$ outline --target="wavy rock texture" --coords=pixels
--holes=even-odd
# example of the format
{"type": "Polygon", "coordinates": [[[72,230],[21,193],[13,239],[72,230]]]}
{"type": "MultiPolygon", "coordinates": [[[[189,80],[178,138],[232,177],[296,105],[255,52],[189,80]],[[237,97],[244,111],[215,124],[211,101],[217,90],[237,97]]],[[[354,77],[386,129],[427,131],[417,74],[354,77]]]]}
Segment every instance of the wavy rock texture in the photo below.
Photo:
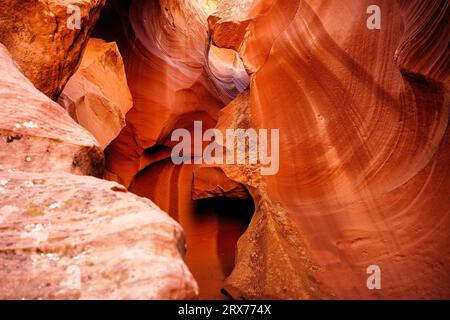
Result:
{"type": "Polygon", "coordinates": [[[41,0],[1,0],[0,5],[0,42],[6,46],[24,73],[38,89],[53,99],[56,99],[70,77],[76,70],[81,58],[86,42],[104,4],[106,0],[51,0],[47,1],[41,0]],[[68,21],[74,12],[71,8],[80,8],[80,29],[68,29],[68,21]]]}
{"type": "MultiPolygon", "coordinates": [[[[199,298],[204,299],[225,299],[220,291],[223,286],[223,281],[231,272],[234,266],[235,250],[235,244],[246,228],[253,210],[251,201],[247,202],[240,200],[229,199],[193,201],[191,191],[194,166],[190,165],[176,166],[168,159],[150,166],[138,174],[130,187],[130,191],[153,200],[163,210],[168,213],[182,225],[186,236],[187,250],[185,260],[199,285],[199,298]]],[[[212,174],[207,177],[211,179],[212,174]]]]}
{"type": "Polygon", "coordinates": [[[88,43],[79,68],[72,78],[68,82],[57,102],[66,109],[75,121],[92,133],[103,148],[118,136],[125,124],[125,116],[134,104],[128,87],[122,59],[115,43],[107,43],[99,39],[90,39],[88,43]]]}
{"type": "Polygon", "coordinates": [[[9,173],[0,171],[2,189],[1,194],[0,221],[0,299],[191,299],[196,297],[198,290],[197,285],[182,259],[185,249],[182,228],[150,201],[130,194],[121,185],[89,177],[83,177],[62,173],[39,174],[20,172],[9,173]]]}
{"type": "Polygon", "coordinates": [[[108,161],[107,166],[108,176],[128,186],[136,174],[147,166],[167,156],[164,147],[170,148],[173,144],[169,140],[174,129],[192,124],[194,119],[203,120],[205,127],[215,125],[219,110],[240,92],[248,84],[248,76],[242,72],[241,63],[236,54],[218,49],[211,52],[214,69],[208,66],[207,56],[209,34],[206,22],[208,13],[211,9],[204,1],[170,0],[160,1],[141,1],[137,0],[127,5],[120,1],[112,1],[107,4],[102,18],[96,31],[96,36],[117,42],[124,60],[129,85],[135,103],[127,116],[127,125],[120,136],[106,151],[108,161]],[[149,154],[147,150],[156,146],[164,146],[163,150],[157,149],[149,154]],[[222,60],[217,55],[227,56],[227,60],[222,60]]]}
{"type": "MultiPolygon", "coordinates": [[[[107,150],[108,177],[129,186],[132,191],[150,198],[180,221],[187,233],[188,261],[201,286],[219,282],[231,269],[221,262],[220,242],[224,239],[217,216],[208,213],[211,220],[201,226],[194,198],[210,198],[215,195],[244,198],[247,192],[255,204],[254,215],[246,232],[239,240],[234,270],[225,282],[225,288],[234,298],[257,299],[272,298],[283,299],[339,298],[343,299],[450,298],[450,234],[449,167],[450,155],[448,75],[448,23],[448,1],[381,1],[382,30],[369,30],[366,25],[368,7],[374,3],[364,0],[351,2],[300,0],[221,1],[215,9],[199,1],[173,1],[147,2],[136,0],[127,5],[114,1],[108,6],[97,33],[109,41],[116,40],[123,56],[134,105],[127,117],[127,126],[107,150]],[[204,129],[215,126],[221,130],[231,128],[280,129],[280,172],[273,176],[259,176],[260,165],[200,167],[185,165],[177,168],[170,160],[170,133],[177,128],[192,129],[193,120],[204,120],[204,129]],[[366,268],[376,264],[382,269],[382,290],[368,290],[366,268]]],[[[238,209],[223,207],[230,215],[238,209]]]]}
{"type": "Polygon", "coordinates": [[[84,175],[102,176],[104,167],[104,156],[95,138],[73,121],[64,109],[35,88],[31,82],[22,74],[4,46],[0,44],[0,102],[1,106],[0,111],[0,169],[9,169],[40,172],[67,172],[84,175]]]}
{"type": "Polygon", "coordinates": [[[448,0],[430,1],[414,1],[396,0],[400,7],[403,18],[405,31],[402,37],[402,42],[396,52],[396,62],[401,70],[407,75],[418,76],[425,75],[428,79],[448,83],[450,71],[449,64],[448,44],[450,41],[450,26],[448,22],[450,18],[450,3],[448,0]]]}
{"type": "MultiPolygon", "coordinates": [[[[120,1],[112,1],[107,4],[94,36],[117,42],[125,64],[128,81],[135,105],[127,115],[127,125],[117,139],[106,149],[107,161],[106,177],[130,187],[132,191],[149,198],[184,224],[189,249],[185,258],[201,288],[200,297],[221,298],[220,289],[233,264],[234,244],[245,227],[239,221],[234,225],[235,217],[221,219],[217,217],[207,218],[207,213],[198,215],[197,204],[191,200],[192,166],[177,167],[170,162],[170,151],[174,143],[170,141],[172,130],[182,127],[192,130],[194,120],[202,120],[205,129],[216,124],[219,110],[229,102],[248,85],[249,79],[237,54],[229,50],[208,48],[208,35],[207,17],[215,5],[213,1],[169,1],[132,1],[129,6],[120,1]],[[217,234],[228,233],[228,244],[226,240],[216,241],[217,234]],[[201,262],[201,253],[208,253],[205,262],[201,262]],[[149,183],[148,176],[154,181],[159,183],[149,183]],[[168,179],[174,182],[168,184],[168,179]],[[141,178],[135,177],[139,173],[141,178]]],[[[212,208],[203,208],[204,212],[211,214],[212,208]]]]}
{"type": "Polygon", "coordinates": [[[236,298],[449,298],[449,250],[450,202],[447,195],[450,151],[448,125],[449,114],[448,87],[427,81],[448,78],[444,46],[448,43],[445,28],[440,30],[422,27],[430,22],[439,24],[443,16],[448,15],[448,1],[423,9],[428,1],[410,1],[408,10],[391,2],[382,2],[383,26],[381,31],[369,31],[365,25],[368,0],[345,5],[339,1],[258,1],[242,21],[250,20],[241,42],[233,41],[247,69],[252,72],[250,94],[244,95],[227,107],[219,121],[218,128],[246,127],[257,128],[280,128],[281,171],[275,176],[260,177],[250,168],[222,167],[227,177],[248,187],[256,205],[256,212],[248,230],[239,242],[236,266],[225,287],[236,298]],[[379,265],[383,273],[383,290],[371,291],[366,288],[366,268],[370,265],[379,265]],[[426,59],[414,60],[416,41],[421,45],[432,44],[433,49],[426,59]],[[422,8],[421,21],[415,23],[413,32],[403,26],[412,24],[410,8],[422,8]],[[403,71],[420,74],[422,79],[407,80],[394,63],[395,53],[403,71]]]}
{"type": "Polygon", "coordinates": [[[104,168],[103,153],[93,136],[75,122],[64,109],[35,88],[29,80],[21,73],[4,46],[0,44],[0,157],[0,266],[0,299],[192,299],[198,296],[198,286],[182,260],[185,250],[183,233],[180,226],[150,201],[131,194],[122,186],[118,184],[80,175],[92,175],[101,176],[104,168]]]}

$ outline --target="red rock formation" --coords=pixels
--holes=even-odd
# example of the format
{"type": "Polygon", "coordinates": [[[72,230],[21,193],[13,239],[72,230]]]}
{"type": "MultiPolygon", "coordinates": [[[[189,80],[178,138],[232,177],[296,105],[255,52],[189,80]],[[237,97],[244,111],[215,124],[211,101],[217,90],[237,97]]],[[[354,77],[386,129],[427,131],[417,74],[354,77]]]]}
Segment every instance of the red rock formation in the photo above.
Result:
{"type": "Polygon", "coordinates": [[[92,133],[103,148],[118,136],[120,132],[125,125],[125,116],[133,104],[131,95],[128,87],[122,59],[115,43],[106,43],[99,39],[90,39],[78,70],[72,78],[68,82],[58,101],[80,125],[92,133]]]}
{"type": "Polygon", "coordinates": [[[235,127],[244,107],[247,126],[254,128],[280,128],[280,172],[276,176],[258,177],[257,171],[247,174],[243,168],[221,167],[229,178],[247,186],[256,204],[256,213],[245,235],[240,239],[236,267],[226,283],[226,289],[235,297],[258,298],[448,298],[450,293],[449,250],[450,203],[448,199],[450,143],[448,129],[449,110],[448,87],[430,81],[448,78],[445,50],[447,36],[444,30],[422,28],[431,22],[439,25],[448,13],[448,1],[442,1],[424,10],[426,1],[410,1],[408,6],[385,1],[382,6],[383,27],[380,31],[367,30],[366,24],[368,1],[353,2],[275,1],[259,1],[243,20],[250,20],[240,43],[233,39],[233,47],[238,50],[247,69],[252,72],[250,94],[227,107],[218,128],[235,127]],[[379,291],[368,290],[366,268],[371,265],[379,265],[383,275],[383,289],[379,291]],[[404,30],[404,25],[412,25],[410,8],[422,8],[421,21],[414,23],[415,29],[404,30]],[[425,59],[414,59],[418,45],[434,48],[425,59]],[[404,73],[420,74],[421,80],[404,78],[393,61],[395,56],[404,73]]]}
{"type": "Polygon", "coordinates": [[[213,45],[210,45],[208,53],[205,58],[207,62],[207,69],[211,78],[215,82],[216,86],[226,93],[227,97],[231,100],[248,87],[249,83],[249,78],[242,62],[238,54],[232,50],[224,48],[219,48],[213,45]]]}
{"type": "Polygon", "coordinates": [[[2,185],[0,215],[0,299],[194,299],[199,289],[182,259],[185,249],[182,228],[150,201],[130,194],[121,185],[88,177],[83,177],[62,173],[41,174],[20,172],[9,173],[0,171],[2,185]]]}
{"type": "Polygon", "coordinates": [[[38,89],[50,97],[56,99],[71,75],[75,72],[90,33],[106,0],[92,0],[88,1],[76,0],[1,0],[0,5],[0,42],[5,45],[25,74],[38,89]],[[81,25],[77,26],[73,18],[78,18],[78,11],[81,25]]]}
{"type": "Polygon", "coordinates": [[[101,176],[104,168],[104,156],[95,138],[75,123],[63,108],[36,89],[30,81],[21,73],[4,46],[0,44],[0,102],[1,106],[0,111],[0,169],[9,169],[39,172],[57,172],[62,171],[76,174],[101,176]]]}
{"type": "Polygon", "coordinates": [[[198,286],[181,258],[185,252],[184,235],[179,225],[150,201],[128,193],[123,186],[91,177],[78,176],[85,174],[102,175],[103,165],[103,154],[95,139],[72,119],[64,109],[35,88],[29,80],[21,73],[4,46],[0,44],[0,153],[0,269],[0,299],[192,299],[198,296],[198,286]]]}
{"type": "Polygon", "coordinates": [[[130,187],[130,191],[147,198],[153,199],[158,206],[178,221],[183,227],[186,237],[187,250],[185,260],[199,285],[199,298],[204,299],[225,299],[220,291],[223,286],[223,281],[230,273],[234,267],[235,246],[238,239],[242,234],[247,226],[252,210],[252,203],[230,200],[196,202],[192,200],[191,190],[193,165],[174,166],[169,159],[152,165],[141,172],[135,179],[130,187]]]}
{"type": "Polygon", "coordinates": [[[215,123],[219,109],[230,100],[225,92],[215,86],[208,76],[204,66],[208,40],[208,31],[206,23],[207,14],[200,1],[165,0],[160,4],[156,1],[133,1],[129,8],[121,1],[112,1],[108,4],[98,27],[96,35],[117,42],[124,61],[129,85],[135,103],[127,116],[127,125],[117,140],[106,150],[108,175],[128,186],[137,172],[161,157],[153,152],[151,156],[144,151],[155,146],[170,146],[168,140],[173,129],[192,124],[194,119],[201,119],[213,127],[215,123]]]}
{"type": "Polygon", "coordinates": [[[397,0],[400,7],[404,23],[404,33],[402,36],[402,42],[396,52],[396,62],[400,69],[407,75],[418,76],[425,75],[428,79],[448,83],[448,79],[450,72],[449,67],[448,48],[448,44],[450,40],[450,26],[448,22],[450,18],[450,4],[448,0],[428,1],[413,1],[397,0]]]}
{"type": "MultiPolygon", "coordinates": [[[[273,298],[449,298],[450,217],[449,184],[450,137],[448,131],[449,108],[448,89],[445,82],[448,78],[448,1],[384,1],[379,4],[382,14],[382,30],[368,30],[366,23],[370,1],[257,0],[252,2],[222,1],[207,22],[198,1],[166,1],[155,2],[133,1],[129,7],[115,3],[107,15],[122,18],[117,32],[103,33],[110,40],[117,40],[123,56],[135,105],[127,117],[128,125],[108,150],[108,169],[113,176],[136,192],[152,198],[182,222],[196,215],[190,205],[193,170],[194,197],[206,197],[244,185],[255,203],[255,213],[248,229],[239,242],[236,266],[224,286],[233,297],[250,299],[273,298]],[[217,128],[280,129],[280,172],[273,176],[259,176],[259,166],[218,166],[222,172],[208,168],[174,167],[169,159],[171,144],[167,141],[173,129],[183,127],[191,130],[194,119],[208,121],[205,129],[217,123],[217,128]],[[382,270],[382,290],[368,290],[366,268],[377,264],[382,270]],[[230,56],[250,74],[250,88],[224,109],[219,118],[218,111],[234,95],[242,89],[241,67],[230,63],[230,56]],[[235,50],[239,56],[233,53],[222,55],[220,50],[235,50]],[[207,52],[218,53],[211,60],[207,52]],[[208,42],[207,24],[212,34],[208,42]]],[[[207,257],[217,257],[216,249],[209,247],[207,257]]],[[[189,235],[190,223],[185,223],[189,235]]]]}
{"type": "Polygon", "coordinates": [[[127,77],[134,101],[134,106],[127,115],[127,125],[118,138],[106,149],[107,159],[107,178],[121,182],[139,195],[147,196],[182,223],[188,238],[187,261],[201,287],[200,296],[204,298],[219,298],[223,280],[230,272],[229,266],[233,264],[234,244],[247,223],[239,221],[235,227],[225,218],[213,217],[198,225],[193,221],[201,221],[206,216],[198,213],[196,203],[191,200],[192,166],[177,167],[170,162],[170,150],[174,143],[170,141],[172,130],[182,127],[192,130],[193,120],[202,120],[205,128],[212,127],[216,124],[219,110],[248,85],[248,77],[238,56],[230,50],[208,48],[207,12],[211,11],[211,6],[204,6],[203,1],[161,1],[161,3],[145,1],[134,1],[128,9],[122,1],[111,1],[106,7],[95,34],[117,42],[125,63],[127,77]],[[222,262],[224,254],[217,250],[225,240],[215,242],[219,234],[229,239],[226,251],[227,261],[222,262]],[[149,177],[159,183],[148,183],[149,177]],[[199,259],[203,253],[207,253],[204,259],[199,259]],[[135,175],[142,170],[140,176],[134,179],[135,175]],[[117,21],[122,21],[122,25],[117,26],[117,21]],[[168,178],[173,182],[167,185],[168,178]]]}

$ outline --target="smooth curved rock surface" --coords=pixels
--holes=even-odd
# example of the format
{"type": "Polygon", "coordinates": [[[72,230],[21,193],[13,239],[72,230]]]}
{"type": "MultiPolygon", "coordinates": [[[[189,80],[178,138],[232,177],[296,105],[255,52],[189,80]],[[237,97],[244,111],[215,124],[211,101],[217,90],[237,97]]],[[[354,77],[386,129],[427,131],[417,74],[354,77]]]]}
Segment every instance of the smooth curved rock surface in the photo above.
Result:
{"type": "Polygon", "coordinates": [[[37,88],[55,101],[71,75],[76,71],[88,38],[104,4],[105,0],[12,0],[1,0],[0,5],[0,42],[6,46],[24,73],[33,83],[37,88]],[[74,19],[79,11],[80,24],[78,29],[74,19]],[[68,28],[70,22],[72,30],[68,28]]]}
{"type": "MultiPolygon", "coordinates": [[[[200,10],[200,2],[170,1],[153,2],[132,1],[129,8],[114,2],[107,14],[122,22],[115,30],[105,31],[109,23],[103,20],[103,38],[117,41],[124,59],[135,105],[127,117],[128,124],[107,151],[109,175],[135,192],[154,200],[188,228],[188,253],[190,249],[189,237],[205,236],[205,232],[196,232],[192,198],[209,198],[213,195],[233,195],[234,186],[244,187],[255,203],[255,213],[247,230],[239,241],[234,270],[225,282],[225,288],[234,298],[247,299],[448,299],[450,294],[450,203],[448,199],[450,148],[449,122],[448,52],[448,1],[385,1],[381,3],[382,30],[368,30],[366,23],[370,1],[257,0],[252,2],[221,1],[215,10],[200,10]],[[177,128],[192,130],[193,120],[204,120],[204,129],[215,126],[221,130],[233,128],[280,129],[280,171],[275,176],[259,176],[260,166],[177,167],[170,162],[170,133],[177,128]],[[230,101],[244,86],[235,91],[230,84],[240,81],[226,57],[218,54],[210,61],[211,44],[215,50],[234,50],[249,76],[249,90],[230,101]],[[380,266],[382,273],[382,290],[368,290],[366,269],[372,265],[380,266]],[[185,22],[189,15],[194,21],[185,22]]],[[[215,240],[221,237],[212,221],[206,228],[212,236],[203,238],[207,247],[198,247],[215,267],[221,267],[215,240]]],[[[228,272],[210,274],[216,284],[228,272]]],[[[202,270],[195,252],[191,264],[202,270]]]]}
{"type": "Polygon", "coordinates": [[[37,90],[21,72],[4,46],[0,44],[0,117],[0,264],[0,299],[195,299],[198,295],[198,286],[184,262],[185,245],[183,231],[179,225],[150,201],[131,194],[121,185],[90,177],[79,176],[88,174],[101,176],[104,168],[103,153],[94,137],[75,122],[62,107],[37,90]]]}
{"type": "Polygon", "coordinates": [[[180,226],[150,201],[128,193],[124,186],[90,177],[82,177],[68,174],[13,172],[0,171],[1,182],[0,220],[0,299],[195,299],[198,293],[198,287],[182,258],[185,252],[184,236],[180,226]]]}
{"type": "Polygon", "coordinates": [[[402,37],[402,42],[396,52],[396,62],[399,67],[406,75],[419,76],[424,76],[428,79],[448,84],[450,71],[448,52],[448,44],[450,40],[450,26],[448,22],[450,18],[450,3],[448,0],[428,1],[424,0],[420,1],[416,1],[396,0],[400,7],[404,23],[404,33],[402,37]]]}
{"type": "Polygon", "coordinates": [[[222,198],[220,200],[212,199],[197,201],[192,200],[191,188],[194,166],[191,165],[176,166],[167,159],[149,166],[138,174],[130,187],[130,191],[144,197],[152,199],[161,209],[168,213],[182,225],[186,238],[187,250],[185,260],[199,286],[199,299],[223,299],[227,298],[221,293],[224,279],[232,272],[234,264],[236,242],[245,230],[251,217],[253,210],[251,200],[245,202],[241,200],[222,198]]]}
{"type": "Polygon", "coordinates": [[[219,110],[230,101],[227,90],[217,85],[209,78],[206,60],[208,39],[207,13],[212,8],[202,0],[184,0],[144,1],[136,0],[128,6],[121,1],[110,1],[106,6],[94,35],[117,43],[124,60],[129,86],[135,103],[127,116],[127,125],[120,136],[106,149],[107,161],[107,175],[128,186],[132,181],[134,176],[148,164],[148,158],[144,151],[153,147],[161,146],[170,147],[170,135],[174,129],[192,124],[194,119],[201,119],[212,128],[216,122],[219,110]]]}
{"type": "Polygon", "coordinates": [[[94,34],[107,40],[117,42],[124,61],[129,84],[134,101],[134,106],[127,115],[127,125],[117,139],[106,149],[107,167],[105,178],[130,186],[131,191],[149,198],[181,223],[187,235],[187,243],[190,248],[187,252],[186,260],[200,286],[200,298],[224,298],[220,291],[224,279],[230,272],[234,262],[234,245],[248,223],[247,219],[220,217],[210,208],[198,209],[196,203],[191,198],[192,166],[177,167],[170,163],[171,148],[175,144],[169,140],[172,132],[175,128],[186,128],[192,131],[194,120],[202,120],[205,128],[215,127],[220,109],[248,85],[248,77],[238,56],[229,50],[216,49],[215,56],[208,47],[209,36],[207,18],[216,6],[215,1],[163,1],[159,2],[133,1],[128,8],[122,1],[112,1],[107,4],[94,34]],[[149,184],[149,176],[153,182],[149,184]],[[227,59],[221,60],[222,55],[227,59]]]}
{"type": "Polygon", "coordinates": [[[450,143],[448,127],[449,113],[448,89],[444,82],[434,82],[449,75],[441,64],[446,58],[442,49],[446,42],[445,30],[422,28],[430,19],[437,24],[447,13],[448,1],[424,9],[425,1],[410,1],[407,9],[392,2],[382,3],[383,27],[380,31],[367,30],[365,22],[369,0],[355,3],[275,0],[257,2],[243,20],[250,19],[245,35],[237,48],[251,76],[250,95],[241,97],[227,107],[217,126],[222,129],[239,126],[237,120],[242,118],[242,105],[246,106],[246,126],[258,129],[280,129],[280,172],[275,176],[260,177],[250,168],[220,166],[229,178],[246,186],[255,201],[256,212],[248,230],[239,242],[236,267],[224,286],[233,296],[247,299],[276,298],[384,298],[448,298],[450,293],[449,250],[450,203],[448,199],[450,143]],[[368,290],[366,268],[371,265],[379,265],[383,275],[383,290],[368,290]],[[414,45],[403,42],[412,31],[415,38],[423,38],[419,44],[433,47],[426,59],[414,59],[414,45]],[[412,22],[410,9],[422,7],[423,20],[412,22]],[[420,78],[403,77],[395,62],[403,64],[402,71],[420,74],[420,78]],[[403,23],[417,26],[413,31],[404,29],[403,23]],[[405,23],[395,18],[404,17],[405,23]]]}
{"type": "Polygon", "coordinates": [[[211,78],[216,84],[216,86],[221,88],[225,91],[228,98],[232,100],[249,86],[249,77],[239,56],[234,50],[216,47],[215,45],[210,45],[208,54],[206,58],[207,60],[207,69],[211,78]]]}
{"type": "Polygon", "coordinates": [[[115,43],[107,43],[102,40],[91,38],[88,43],[79,68],[66,85],[57,102],[64,107],[76,122],[93,134],[103,149],[107,147],[111,141],[115,139],[120,133],[125,124],[125,115],[132,108],[133,104],[132,98],[128,87],[122,59],[117,47],[115,43]]]}

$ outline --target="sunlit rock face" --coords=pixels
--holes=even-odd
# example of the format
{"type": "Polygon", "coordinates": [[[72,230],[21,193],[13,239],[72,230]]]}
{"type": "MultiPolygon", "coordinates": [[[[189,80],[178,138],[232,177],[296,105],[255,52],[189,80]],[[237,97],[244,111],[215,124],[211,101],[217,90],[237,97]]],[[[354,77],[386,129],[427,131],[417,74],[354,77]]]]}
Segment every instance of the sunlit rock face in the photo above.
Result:
{"type": "Polygon", "coordinates": [[[211,78],[217,86],[223,90],[228,98],[232,100],[241,92],[245,90],[249,85],[249,77],[239,56],[238,53],[230,49],[215,47],[217,46],[210,44],[209,51],[206,57],[207,61],[207,69],[211,78]]]}
{"type": "Polygon", "coordinates": [[[85,175],[102,176],[104,165],[103,153],[94,137],[87,131],[76,123],[62,107],[37,90],[21,72],[4,46],[0,44],[0,149],[0,266],[0,299],[195,299],[198,295],[198,286],[184,262],[185,246],[184,234],[179,224],[148,199],[141,198],[128,192],[124,186],[85,175]]]}
{"type": "Polygon", "coordinates": [[[185,250],[183,233],[180,226],[150,201],[128,193],[124,187],[112,182],[62,173],[50,173],[46,174],[18,172],[9,173],[0,169],[0,175],[3,187],[0,210],[0,264],[0,299],[194,299],[198,293],[197,285],[182,259],[185,250]]]}
{"type": "Polygon", "coordinates": [[[90,33],[106,0],[51,0],[47,1],[41,0],[1,0],[0,5],[0,43],[5,45],[25,74],[38,89],[53,99],[57,98],[69,78],[76,70],[90,33]],[[78,26],[71,17],[80,18],[78,26]]]}
{"type": "Polygon", "coordinates": [[[127,116],[127,125],[117,140],[105,151],[108,156],[107,167],[108,175],[126,185],[130,184],[135,174],[148,165],[167,156],[163,151],[149,154],[143,151],[155,146],[171,146],[167,141],[175,128],[186,126],[195,119],[200,119],[214,127],[218,112],[231,99],[214,84],[205,68],[205,58],[208,41],[207,13],[203,1],[174,1],[167,0],[160,3],[156,1],[132,1],[128,3],[121,1],[112,1],[107,4],[95,35],[117,42],[124,61],[128,82],[135,103],[127,116]]]}
{"type": "MultiPolygon", "coordinates": [[[[220,196],[244,199],[247,193],[254,202],[254,216],[238,244],[234,269],[222,286],[233,298],[256,299],[305,299],[328,298],[347,299],[450,298],[450,234],[449,167],[450,155],[448,75],[448,1],[385,1],[380,4],[382,22],[380,30],[367,28],[369,1],[258,0],[252,1],[221,1],[213,9],[202,1],[166,1],[112,1],[107,7],[95,34],[111,41],[116,41],[123,56],[134,105],[127,117],[127,126],[107,150],[107,177],[123,183],[136,193],[150,198],[182,223],[188,234],[188,253],[193,252],[190,264],[199,270],[206,265],[219,269],[220,250],[214,245],[223,238],[214,222],[207,222],[206,232],[195,222],[199,212],[192,200],[220,196]],[[192,130],[193,120],[203,120],[204,129],[215,127],[222,131],[232,128],[280,129],[280,169],[274,176],[260,176],[260,165],[175,166],[170,159],[171,148],[170,135],[177,127],[192,130]],[[382,273],[382,290],[370,290],[367,285],[367,267],[377,265],[382,273]],[[205,256],[198,256],[202,247],[190,240],[200,235],[205,256]]],[[[210,274],[217,284],[228,272],[222,271],[210,274]]]]}
{"type": "Polygon", "coordinates": [[[68,82],[58,100],[58,103],[63,106],[75,121],[92,133],[103,148],[118,136],[120,132],[125,125],[125,116],[134,104],[128,87],[122,59],[115,43],[107,43],[99,39],[91,38],[88,43],[79,68],[72,78],[68,82]]]}
{"type": "Polygon", "coordinates": [[[41,172],[56,172],[61,171],[84,175],[102,176],[104,167],[104,155],[94,137],[76,124],[63,108],[38,91],[33,85],[21,72],[4,46],[0,44],[0,169],[5,169],[41,172]]]}

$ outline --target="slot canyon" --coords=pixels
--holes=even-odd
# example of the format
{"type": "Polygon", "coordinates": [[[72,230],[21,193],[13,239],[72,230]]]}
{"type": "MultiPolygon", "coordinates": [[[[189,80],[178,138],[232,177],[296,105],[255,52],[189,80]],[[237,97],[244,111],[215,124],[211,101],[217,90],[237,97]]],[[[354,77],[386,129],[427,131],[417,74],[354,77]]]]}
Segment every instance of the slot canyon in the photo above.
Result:
{"type": "Polygon", "coordinates": [[[200,299],[204,300],[403,299],[450,299],[450,175],[449,80],[450,0],[119,0],[0,0],[0,281],[0,299],[200,299]],[[228,161],[217,151],[240,152],[240,141],[220,141],[229,130],[245,130],[243,163],[228,161]],[[174,151],[180,141],[173,138],[177,131],[194,138],[179,155],[185,161],[174,163],[174,151]],[[210,141],[217,147],[207,158],[208,139],[197,142],[195,124],[202,123],[201,134],[217,133],[210,141]],[[375,266],[381,274],[381,288],[369,288],[370,268],[375,266]],[[277,172],[264,175],[269,158],[277,172]],[[268,132],[269,148],[263,145],[262,132],[268,132]],[[369,19],[380,19],[378,27],[370,27],[369,19]],[[251,132],[260,145],[252,146],[251,132]]]}

